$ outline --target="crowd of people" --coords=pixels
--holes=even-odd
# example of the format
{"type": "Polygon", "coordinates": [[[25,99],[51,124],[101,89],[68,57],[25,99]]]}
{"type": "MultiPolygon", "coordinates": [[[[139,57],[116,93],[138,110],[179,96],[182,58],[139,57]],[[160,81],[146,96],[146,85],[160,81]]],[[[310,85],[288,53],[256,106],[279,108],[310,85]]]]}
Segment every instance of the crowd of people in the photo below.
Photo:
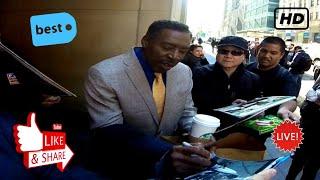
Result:
{"type": "MultiPolygon", "coordinates": [[[[75,163],[68,168],[67,172],[61,173],[51,166],[31,170],[23,168],[22,157],[15,150],[15,143],[13,139],[12,126],[21,120],[26,120],[20,116],[31,111],[45,113],[59,104],[62,98],[53,96],[41,90],[25,75],[20,75],[21,70],[13,68],[9,65],[0,65],[1,105],[1,128],[7,131],[0,131],[1,137],[5,143],[0,143],[0,174],[12,178],[55,178],[98,179],[102,178],[121,179],[128,177],[142,179],[153,177],[159,179],[171,179],[177,177],[184,177],[202,170],[211,165],[210,156],[210,148],[241,148],[254,144],[263,148],[265,140],[271,135],[259,136],[241,125],[217,135],[217,141],[188,147],[171,144],[162,140],[160,136],[181,135],[190,132],[194,115],[198,113],[215,115],[211,109],[221,107],[235,103],[242,103],[263,96],[298,96],[301,84],[301,71],[295,70],[296,65],[301,61],[303,52],[297,50],[293,56],[288,70],[280,65],[280,61],[287,56],[285,43],[280,37],[266,37],[254,50],[255,61],[250,64],[246,63],[250,55],[249,44],[245,39],[235,36],[223,37],[217,44],[216,64],[211,64],[204,58],[202,45],[191,44],[191,33],[186,25],[178,22],[166,20],[152,22],[141,41],[141,47],[134,47],[125,53],[102,61],[90,67],[84,86],[85,96],[90,124],[90,143],[85,145],[90,147],[89,152],[90,158],[79,165],[75,163]],[[8,77],[8,73],[13,73],[14,84],[8,77]],[[8,171],[14,169],[19,172],[8,171]]],[[[304,146],[298,150],[295,157],[287,179],[293,179],[304,165],[303,177],[307,179],[314,179],[320,162],[314,159],[315,148],[311,147],[310,137],[318,137],[313,126],[315,119],[319,113],[319,80],[308,94],[302,113],[301,123],[305,133],[304,146]]],[[[265,114],[276,114],[283,118],[298,122],[300,118],[293,113],[297,106],[297,100],[292,100],[265,112],[265,114]]],[[[271,179],[275,174],[275,169],[269,169],[250,178],[255,179],[271,179]]],[[[227,117],[221,117],[221,127],[225,127],[228,121],[227,117]]],[[[9,57],[0,57],[1,60],[9,57]]]]}

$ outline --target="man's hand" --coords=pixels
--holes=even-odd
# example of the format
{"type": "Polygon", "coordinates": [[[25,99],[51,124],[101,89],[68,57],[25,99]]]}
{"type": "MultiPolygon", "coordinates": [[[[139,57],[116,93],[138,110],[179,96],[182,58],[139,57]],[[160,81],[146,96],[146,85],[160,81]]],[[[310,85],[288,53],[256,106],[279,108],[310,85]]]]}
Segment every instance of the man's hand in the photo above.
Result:
{"type": "Polygon", "coordinates": [[[204,169],[204,168],[209,166],[211,165],[210,156],[210,152],[200,146],[185,147],[181,146],[174,146],[173,149],[172,154],[171,152],[172,165],[176,173],[182,175],[186,175],[191,174],[204,169]]]}
{"type": "Polygon", "coordinates": [[[247,100],[237,99],[233,101],[232,104],[238,104],[239,105],[247,103],[247,101],[245,101],[247,100]]]}
{"type": "Polygon", "coordinates": [[[43,95],[44,100],[43,100],[41,104],[46,107],[52,106],[52,105],[60,103],[61,99],[61,97],[59,96],[53,96],[47,95],[43,95]]]}
{"type": "Polygon", "coordinates": [[[19,125],[15,125],[14,128],[15,139],[17,147],[17,151],[21,152],[36,151],[41,150],[43,147],[43,135],[40,131],[35,121],[35,113],[29,113],[27,120],[27,126],[19,125]]]}
{"type": "Polygon", "coordinates": [[[277,114],[285,120],[288,119],[298,122],[299,122],[300,117],[297,115],[293,113],[289,110],[285,108],[280,108],[277,113],[277,114]]]}
{"type": "Polygon", "coordinates": [[[290,100],[292,101],[289,101],[280,105],[279,109],[277,113],[277,114],[285,120],[288,119],[298,122],[299,122],[300,117],[297,115],[293,114],[293,113],[295,110],[297,106],[297,102],[294,100],[290,100]]]}
{"type": "Polygon", "coordinates": [[[273,176],[274,177],[275,176],[277,172],[276,169],[266,169],[268,170],[264,170],[255,175],[248,179],[257,180],[271,180],[273,176]]]}

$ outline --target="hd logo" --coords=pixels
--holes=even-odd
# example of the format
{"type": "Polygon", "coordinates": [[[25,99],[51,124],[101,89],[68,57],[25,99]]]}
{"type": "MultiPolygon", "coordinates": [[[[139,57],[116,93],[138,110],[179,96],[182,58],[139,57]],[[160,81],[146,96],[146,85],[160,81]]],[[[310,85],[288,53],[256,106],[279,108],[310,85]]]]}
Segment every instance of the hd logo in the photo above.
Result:
{"type": "Polygon", "coordinates": [[[309,10],[306,8],[286,8],[282,7],[284,8],[276,8],[274,11],[274,25],[275,29],[282,30],[304,30],[309,28],[309,10]]]}
{"type": "Polygon", "coordinates": [[[77,32],[76,22],[72,15],[68,13],[63,12],[61,13],[57,13],[40,15],[32,16],[30,19],[31,30],[32,36],[32,41],[34,46],[44,46],[58,44],[63,44],[71,42],[76,36],[77,32]]]}

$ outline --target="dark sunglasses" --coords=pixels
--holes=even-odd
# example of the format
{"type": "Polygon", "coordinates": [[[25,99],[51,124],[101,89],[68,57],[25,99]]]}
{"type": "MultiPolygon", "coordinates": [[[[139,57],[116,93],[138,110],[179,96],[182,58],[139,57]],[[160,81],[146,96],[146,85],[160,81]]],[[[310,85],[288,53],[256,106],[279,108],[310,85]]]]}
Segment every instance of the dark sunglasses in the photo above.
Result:
{"type": "Polygon", "coordinates": [[[244,54],[244,52],[240,50],[233,50],[231,51],[224,49],[218,49],[218,54],[226,55],[230,53],[229,52],[232,54],[230,55],[236,56],[240,56],[244,54]]]}

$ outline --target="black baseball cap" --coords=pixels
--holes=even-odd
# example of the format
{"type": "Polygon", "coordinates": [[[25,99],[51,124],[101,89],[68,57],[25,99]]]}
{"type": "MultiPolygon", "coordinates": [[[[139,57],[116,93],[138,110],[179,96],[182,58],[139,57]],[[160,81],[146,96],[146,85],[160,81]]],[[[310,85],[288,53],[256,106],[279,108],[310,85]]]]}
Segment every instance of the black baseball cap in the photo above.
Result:
{"type": "Polygon", "coordinates": [[[217,46],[218,48],[222,46],[234,46],[243,50],[247,52],[248,52],[248,41],[241,37],[235,36],[225,36],[227,37],[223,37],[219,42],[217,46]]]}

